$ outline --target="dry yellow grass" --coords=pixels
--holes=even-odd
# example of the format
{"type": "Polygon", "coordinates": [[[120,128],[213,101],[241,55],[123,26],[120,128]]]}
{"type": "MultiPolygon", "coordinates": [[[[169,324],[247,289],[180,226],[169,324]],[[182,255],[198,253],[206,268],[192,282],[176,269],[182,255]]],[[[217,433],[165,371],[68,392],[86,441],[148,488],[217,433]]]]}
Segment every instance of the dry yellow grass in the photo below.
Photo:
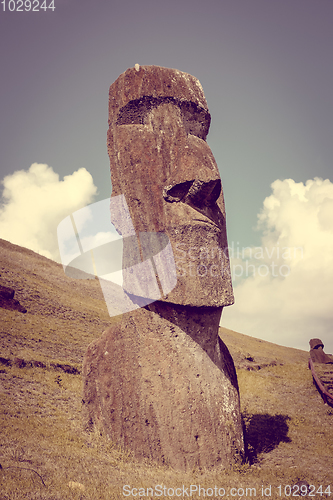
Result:
{"type": "Polygon", "coordinates": [[[75,282],[64,277],[61,266],[30,252],[0,241],[0,269],[2,284],[19,289],[15,297],[29,310],[26,314],[0,309],[2,347],[0,357],[13,359],[17,357],[44,362],[45,367],[22,367],[0,364],[0,420],[1,430],[0,453],[0,500],[32,499],[49,500],[82,499],[93,500],[134,499],[123,494],[123,487],[142,488],[146,498],[187,498],[192,487],[192,498],[210,497],[215,498],[263,497],[274,499],[295,497],[297,492],[293,487],[300,479],[314,485],[315,498],[329,498],[327,487],[331,485],[333,494],[333,409],[324,404],[312,383],[311,374],[307,367],[308,353],[279,346],[223,329],[221,333],[239,367],[243,366],[244,358],[252,358],[246,363],[263,366],[260,370],[249,371],[244,368],[238,368],[241,403],[248,449],[248,461],[229,470],[216,469],[209,471],[198,469],[185,474],[148,462],[138,463],[129,452],[118,447],[97,430],[90,434],[83,433],[81,426],[81,377],[55,369],[52,365],[64,363],[80,369],[84,352],[89,342],[100,335],[109,322],[103,298],[97,281],[75,282]],[[163,495],[156,495],[156,485],[161,485],[163,495]],[[200,486],[200,494],[193,489],[200,486]],[[54,289],[57,299],[52,294],[54,289]]]}

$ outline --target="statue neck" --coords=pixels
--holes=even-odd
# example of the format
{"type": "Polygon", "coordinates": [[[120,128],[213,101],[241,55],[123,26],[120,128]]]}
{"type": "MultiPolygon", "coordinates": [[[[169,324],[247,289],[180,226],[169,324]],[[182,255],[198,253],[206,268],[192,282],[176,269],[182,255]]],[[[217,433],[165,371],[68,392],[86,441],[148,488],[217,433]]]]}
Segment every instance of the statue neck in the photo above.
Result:
{"type": "Polygon", "coordinates": [[[144,308],[172,323],[181,329],[195,341],[212,359],[215,358],[216,347],[218,342],[218,332],[220,319],[223,307],[196,307],[180,305],[161,301],[156,301],[144,308]]]}

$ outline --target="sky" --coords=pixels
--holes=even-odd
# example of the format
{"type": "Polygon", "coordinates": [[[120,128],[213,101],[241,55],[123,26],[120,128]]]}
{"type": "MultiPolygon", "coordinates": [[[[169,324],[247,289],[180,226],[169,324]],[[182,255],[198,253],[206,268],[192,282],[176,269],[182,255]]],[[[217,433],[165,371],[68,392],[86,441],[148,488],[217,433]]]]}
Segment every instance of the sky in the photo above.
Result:
{"type": "Polygon", "coordinates": [[[196,76],[202,84],[212,117],[210,132],[207,139],[220,169],[226,205],[228,238],[236,304],[223,310],[222,326],[275,343],[307,350],[310,338],[321,338],[327,352],[333,352],[333,168],[333,64],[333,2],[329,0],[179,0],[175,1],[125,0],[54,0],[55,10],[18,12],[7,1],[0,6],[0,82],[0,180],[0,237],[59,261],[57,226],[67,216],[88,204],[110,197],[111,185],[106,145],[108,88],[122,72],[136,64],[176,68],[196,76]]]}

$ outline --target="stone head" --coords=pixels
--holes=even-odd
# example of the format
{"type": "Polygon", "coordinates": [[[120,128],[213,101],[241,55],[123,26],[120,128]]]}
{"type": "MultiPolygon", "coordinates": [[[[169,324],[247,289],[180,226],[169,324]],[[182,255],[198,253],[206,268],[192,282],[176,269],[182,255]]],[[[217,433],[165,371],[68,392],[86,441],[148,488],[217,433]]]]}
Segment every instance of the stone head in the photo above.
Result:
{"type": "MultiPolygon", "coordinates": [[[[163,300],[182,305],[219,307],[234,303],[228,257],[224,199],[220,175],[213,155],[206,141],[211,119],[200,82],[192,76],[177,70],[153,66],[135,66],[121,75],[110,87],[109,105],[108,151],[110,159],[112,187],[112,196],[124,195],[136,233],[151,232],[166,234],[170,240],[177,268],[177,285],[163,300]]],[[[118,231],[122,232],[114,216],[113,221],[118,231]]]]}

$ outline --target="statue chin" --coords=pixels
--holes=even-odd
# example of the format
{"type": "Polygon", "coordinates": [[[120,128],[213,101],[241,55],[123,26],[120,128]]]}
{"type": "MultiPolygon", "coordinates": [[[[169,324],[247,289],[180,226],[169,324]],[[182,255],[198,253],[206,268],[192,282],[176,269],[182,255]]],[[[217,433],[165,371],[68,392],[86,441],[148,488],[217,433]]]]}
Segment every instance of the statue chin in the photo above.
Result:
{"type": "Polygon", "coordinates": [[[177,278],[177,285],[165,296],[163,300],[177,304],[198,307],[221,307],[233,304],[234,300],[227,249],[224,245],[224,235],[222,231],[211,224],[203,222],[194,222],[169,229],[165,232],[169,237],[173,251],[176,266],[177,278]]]}

